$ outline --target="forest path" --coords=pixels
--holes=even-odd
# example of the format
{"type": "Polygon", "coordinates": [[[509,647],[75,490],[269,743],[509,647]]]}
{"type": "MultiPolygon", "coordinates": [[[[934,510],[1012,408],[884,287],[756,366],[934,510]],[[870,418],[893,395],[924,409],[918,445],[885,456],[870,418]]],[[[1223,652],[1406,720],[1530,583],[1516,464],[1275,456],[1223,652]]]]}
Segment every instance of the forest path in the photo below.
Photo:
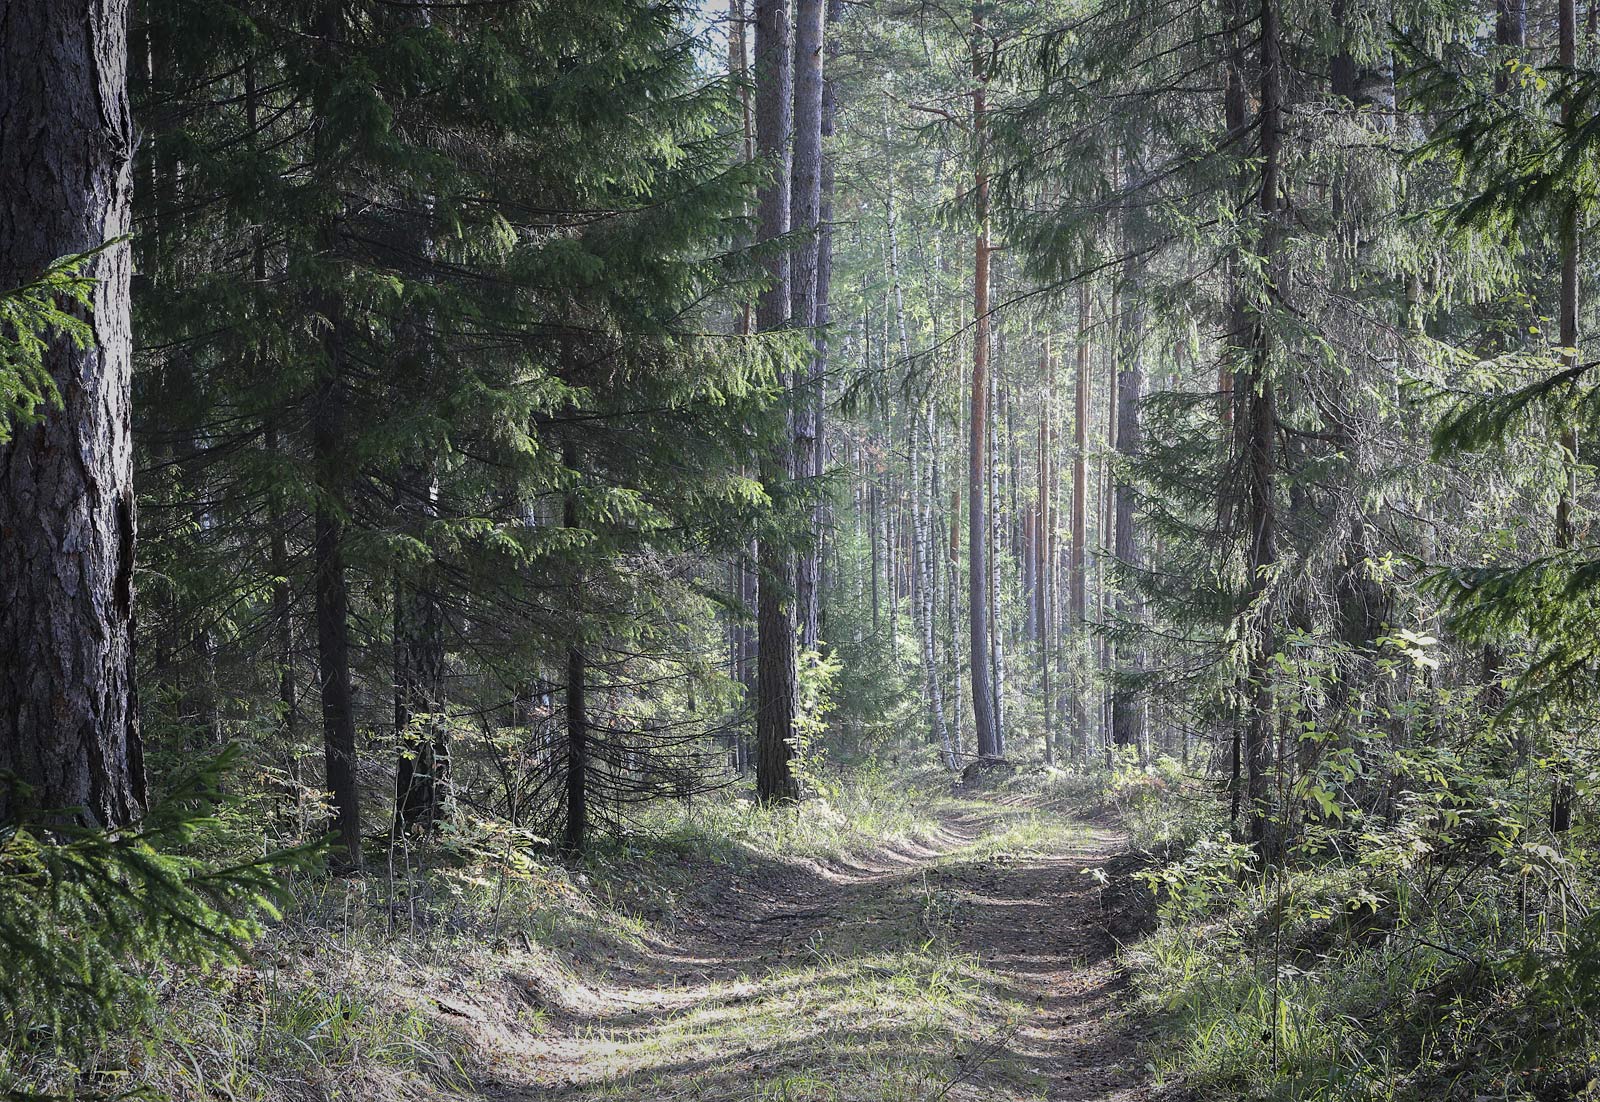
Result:
{"type": "Polygon", "coordinates": [[[892,844],[850,862],[752,861],[742,865],[698,868],[667,937],[647,937],[639,952],[606,963],[603,982],[567,994],[566,1006],[484,1092],[502,1100],[694,1102],[1057,1102],[1144,1098],[1148,1089],[1128,1030],[1112,954],[1126,917],[1110,904],[1133,862],[1118,831],[1027,804],[963,801],[944,813],[933,836],[892,844]],[[1110,893],[1090,871],[1112,872],[1110,893]]]}

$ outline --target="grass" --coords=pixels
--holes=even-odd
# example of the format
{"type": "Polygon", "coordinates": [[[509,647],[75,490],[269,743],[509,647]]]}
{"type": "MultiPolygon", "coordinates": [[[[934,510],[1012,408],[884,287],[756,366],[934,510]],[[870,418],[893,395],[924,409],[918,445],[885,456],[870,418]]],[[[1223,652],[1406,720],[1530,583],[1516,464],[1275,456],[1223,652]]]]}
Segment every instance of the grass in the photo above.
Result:
{"type": "Polygon", "coordinates": [[[1449,843],[1437,819],[1373,823],[1338,850],[1299,858],[1265,879],[1245,870],[1243,848],[1221,839],[1199,845],[1159,872],[1164,897],[1162,926],[1124,958],[1152,1023],[1158,1069],[1207,1095],[1325,1102],[1431,1102],[1436,1099],[1520,1102],[1600,1097],[1600,1018],[1595,987],[1580,977],[1599,974],[1600,955],[1576,918],[1570,926],[1524,925],[1515,917],[1544,907],[1520,854],[1503,863],[1449,843]]]}
{"type": "Polygon", "coordinates": [[[950,817],[1001,814],[1004,826],[961,848],[956,861],[1041,851],[1071,839],[1053,816],[951,797],[946,776],[933,770],[911,781],[873,772],[831,784],[797,808],[765,809],[735,798],[656,806],[626,835],[601,840],[577,867],[556,864],[486,826],[450,840],[449,847],[396,855],[393,873],[352,880],[298,880],[287,914],[242,964],[203,975],[172,973],[153,977],[161,991],[157,1026],[145,1036],[115,1038],[89,1069],[33,1069],[32,1083],[85,1096],[139,1089],[179,1099],[226,1098],[254,1102],[324,1099],[434,1099],[490,1091],[580,1102],[622,1098],[898,1102],[930,1098],[979,1069],[992,1098],[1035,1098],[1031,1071],[1004,1046],[976,1047],[972,1038],[1004,1037],[1025,1011],[952,935],[962,907],[957,894],[913,875],[878,888],[830,892],[827,916],[794,931],[776,925],[759,946],[743,946],[744,928],[729,929],[718,961],[685,958],[681,925],[731,890],[761,891],[788,876],[840,876],[884,850],[951,845],[950,817]]]}
{"type": "Polygon", "coordinates": [[[746,852],[821,860],[843,860],[887,844],[928,840],[938,834],[941,813],[955,806],[949,795],[949,776],[940,769],[928,769],[905,776],[871,768],[851,773],[847,779],[825,779],[815,782],[816,795],[791,808],[763,808],[749,799],[712,797],[686,803],[649,805],[638,824],[639,834],[653,838],[656,845],[693,845],[718,858],[731,861],[746,852]]]}

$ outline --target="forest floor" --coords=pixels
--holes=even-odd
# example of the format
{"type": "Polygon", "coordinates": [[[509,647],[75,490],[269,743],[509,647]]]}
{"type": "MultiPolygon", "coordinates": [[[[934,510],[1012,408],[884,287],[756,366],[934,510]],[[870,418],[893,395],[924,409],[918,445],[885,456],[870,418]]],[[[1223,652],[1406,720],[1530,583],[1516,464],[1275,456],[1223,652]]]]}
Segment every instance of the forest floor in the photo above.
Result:
{"type": "Polygon", "coordinates": [[[538,1028],[487,1053],[476,1077],[478,1091],[497,1102],[624,1100],[719,1102],[1044,1102],[1145,1098],[1151,1093],[1114,957],[1118,942],[1137,936],[1145,922],[1129,877],[1138,866],[1114,824],[1073,819],[1020,798],[951,801],[931,831],[845,859],[801,860],[754,853],[737,862],[699,864],[690,854],[681,898],[668,914],[650,914],[644,935],[632,948],[600,952],[584,980],[560,991],[530,990],[538,1028]]]}

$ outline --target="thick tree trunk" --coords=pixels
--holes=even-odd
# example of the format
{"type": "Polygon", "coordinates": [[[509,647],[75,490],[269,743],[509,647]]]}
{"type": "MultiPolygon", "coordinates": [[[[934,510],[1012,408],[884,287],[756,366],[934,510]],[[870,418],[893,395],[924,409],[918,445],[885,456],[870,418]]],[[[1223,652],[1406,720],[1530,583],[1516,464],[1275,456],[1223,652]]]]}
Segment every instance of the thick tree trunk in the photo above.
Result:
{"type": "MultiPolygon", "coordinates": [[[[759,549],[758,622],[757,793],[763,802],[793,802],[799,797],[791,766],[796,702],[796,676],[793,556],[779,539],[765,539],[759,549]]],[[[773,175],[759,195],[759,240],[772,241],[789,231],[791,202],[788,156],[792,132],[793,63],[788,0],[756,0],[755,66],[757,151],[773,175]]],[[[783,329],[789,324],[791,304],[790,257],[781,251],[767,258],[769,285],[758,302],[757,323],[762,333],[783,329]]],[[[792,445],[785,441],[763,456],[762,477],[770,491],[781,493],[793,476],[792,445]]]]}
{"type": "MultiPolygon", "coordinates": [[[[85,270],[94,280],[91,347],[80,349],[64,336],[53,339],[46,361],[61,397],[61,407],[46,407],[40,424],[20,427],[9,444],[0,445],[0,767],[32,790],[26,803],[43,808],[78,808],[88,822],[110,827],[139,817],[147,799],[133,670],[132,591],[135,526],[130,415],[131,344],[129,244],[110,244],[85,270]]],[[[55,258],[100,247],[129,233],[134,138],[127,93],[127,6],[124,0],[21,0],[0,15],[0,289],[8,290],[38,278],[55,258]]],[[[20,807],[14,790],[0,791],[0,821],[20,807]]]]}
{"type": "Polygon", "coordinates": [[[974,277],[974,346],[971,397],[968,482],[969,546],[968,576],[971,684],[978,755],[998,758],[1002,750],[995,716],[989,638],[990,631],[986,454],[988,447],[989,266],[988,175],[984,161],[986,97],[985,31],[982,7],[975,7],[972,26],[973,124],[977,153],[974,194],[977,220],[974,277]]]}

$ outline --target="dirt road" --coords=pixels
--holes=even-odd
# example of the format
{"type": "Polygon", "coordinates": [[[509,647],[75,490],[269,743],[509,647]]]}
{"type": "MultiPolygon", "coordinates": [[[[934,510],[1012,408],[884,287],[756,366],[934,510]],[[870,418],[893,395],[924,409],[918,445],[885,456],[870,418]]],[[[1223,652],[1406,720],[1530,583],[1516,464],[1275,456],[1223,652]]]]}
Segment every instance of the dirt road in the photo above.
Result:
{"type": "Polygon", "coordinates": [[[672,922],[648,932],[638,952],[604,962],[604,980],[567,998],[568,1009],[549,1016],[527,1056],[487,1093],[506,1099],[774,1102],[1072,1102],[1145,1097],[1143,1063],[1129,1034],[1114,960],[1115,938],[1134,932],[1118,901],[1129,870],[1122,837],[1109,827],[1070,822],[1057,812],[1021,807],[967,805],[946,815],[937,833],[848,862],[753,861],[739,866],[699,869],[672,922]],[[1107,871],[1109,891],[1093,870],[1107,871]]]}

